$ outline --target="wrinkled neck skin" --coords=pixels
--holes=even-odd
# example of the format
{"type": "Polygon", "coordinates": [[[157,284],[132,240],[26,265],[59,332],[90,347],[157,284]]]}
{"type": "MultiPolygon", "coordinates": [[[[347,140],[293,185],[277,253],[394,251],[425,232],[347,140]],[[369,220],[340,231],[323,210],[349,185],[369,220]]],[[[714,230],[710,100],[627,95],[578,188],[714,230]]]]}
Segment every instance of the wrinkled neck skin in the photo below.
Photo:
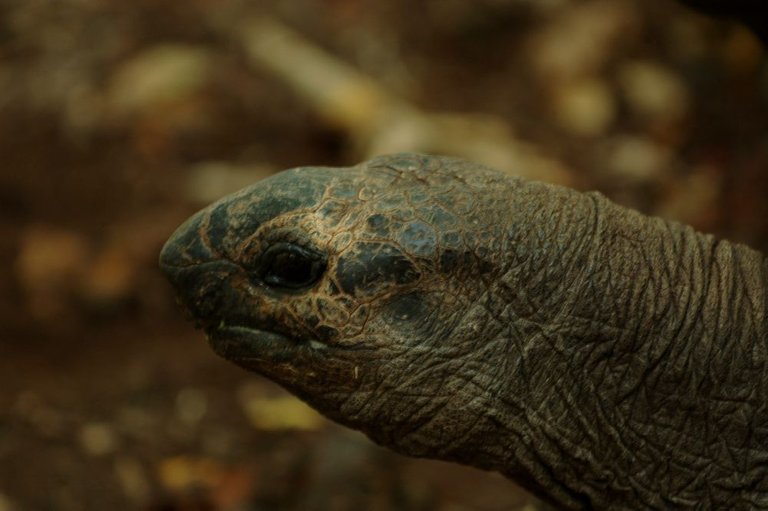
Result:
{"type": "Polygon", "coordinates": [[[616,205],[597,194],[584,194],[536,183],[522,183],[511,195],[510,211],[516,211],[497,275],[485,277],[482,296],[476,297],[453,336],[471,336],[471,330],[484,331],[482,357],[474,357],[471,373],[487,376],[467,383],[484,387],[483,399],[465,400],[456,411],[456,423],[447,428],[462,432],[443,444],[441,457],[499,471],[562,508],[666,509],[683,507],[740,508],[768,507],[768,339],[767,314],[768,264],[761,254],[743,246],[717,240],[675,223],[646,217],[616,205]]]}
{"type": "Polygon", "coordinates": [[[360,430],[379,443],[409,455],[456,461],[502,473],[562,508],[664,509],[693,507],[719,509],[768,508],[768,264],[758,252],[619,207],[598,194],[584,194],[556,186],[526,182],[459,159],[405,154],[381,157],[354,167],[292,169],[214,204],[182,225],[163,250],[160,261],[192,315],[205,327],[213,348],[222,356],[279,383],[334,420],[360,430]],[[267,283],[274,261],[267,255],[298,244],[322,259],[323,269],[306,288],[285,290],[267,283]]]}

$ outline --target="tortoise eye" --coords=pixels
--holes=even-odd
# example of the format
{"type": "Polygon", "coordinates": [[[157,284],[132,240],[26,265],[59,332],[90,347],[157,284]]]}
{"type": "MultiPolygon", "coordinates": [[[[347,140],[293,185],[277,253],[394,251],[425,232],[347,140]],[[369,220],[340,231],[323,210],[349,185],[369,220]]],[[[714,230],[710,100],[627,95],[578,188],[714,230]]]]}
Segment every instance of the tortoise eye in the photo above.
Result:
{"type": "Polygon", "coordinates": [[[291,243],[278,243],[269,247],[262,255],[259,263],[258,274],[259,279],[270,287],[289,289],[300,289],[309,287],[320,279],[326,267],[326,261],[320,253],[291,243]]]}

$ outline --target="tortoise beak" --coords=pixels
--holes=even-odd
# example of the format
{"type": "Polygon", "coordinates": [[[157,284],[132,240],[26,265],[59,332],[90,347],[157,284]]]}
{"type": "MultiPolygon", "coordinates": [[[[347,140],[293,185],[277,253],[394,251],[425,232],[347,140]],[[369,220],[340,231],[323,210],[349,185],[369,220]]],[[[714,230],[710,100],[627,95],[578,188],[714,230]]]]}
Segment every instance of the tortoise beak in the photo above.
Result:
{"type": "Polygon", "coordinates": [[[216,251],[204,240],[208,239],[206,225],[208,221],[208,213],[204,210],[194,215],[177,228],[162,248],[159,258],[159,267],[167,274],[172,273],[178,269],[196,265],[217,259],[216,251]]]}
{"type": "Polygon", "coordinates": [[[204,326],[219,319],[226,287],[222,285],[232,273],[238,270],[235,264],[223,258],[207,241],[209,217],[205,209],[191,217],[174,232],[162,249],[159,258],[159,267],[175,289],[178,302],[190,319],[194,319],[198,327],[204,326]]]}

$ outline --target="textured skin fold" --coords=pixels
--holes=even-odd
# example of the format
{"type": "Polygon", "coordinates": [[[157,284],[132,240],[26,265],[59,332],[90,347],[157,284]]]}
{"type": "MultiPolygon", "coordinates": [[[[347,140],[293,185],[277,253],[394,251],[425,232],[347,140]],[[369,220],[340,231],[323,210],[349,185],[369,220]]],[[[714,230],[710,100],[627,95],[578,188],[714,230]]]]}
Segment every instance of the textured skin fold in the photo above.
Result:
{"type": "Polygon", "coordinates": [[[544,498],[565,508],[636,509],[735,509],[768,508],[768,329],[766,320],[768,271],[764,256],[744,246],[713,238],[680,224],[646,216],[614,204],[601,195],[521,180],[460,159],[405,154],[382,157],[348,169],[306,168],[289,170],[208,207],[180,228],[165,247],[160,260],[186,307],[205,329],[216,352],[236,363],[273,379],[334,420],[365,432],[375,441],[405,454],[450,460],[502,472],[544,498]],[[325,272],[307,289],[281,289],[259,280],[261,253],[295,243],[323,257],[325,272]]]}

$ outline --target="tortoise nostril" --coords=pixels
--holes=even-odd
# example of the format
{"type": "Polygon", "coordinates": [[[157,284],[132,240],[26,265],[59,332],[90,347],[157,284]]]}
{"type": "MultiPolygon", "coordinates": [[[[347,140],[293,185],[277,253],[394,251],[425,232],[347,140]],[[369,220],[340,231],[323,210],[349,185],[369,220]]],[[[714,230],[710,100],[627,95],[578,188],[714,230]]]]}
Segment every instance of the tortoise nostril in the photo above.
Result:
{"type": "Polygon", "coordinates": [[[217,260],[183,267],[173,266],[165,266],[163,269],[176,292],[177,300],[185,315],[194,320],[197,327],[206,327],[219,322],[226,313],[226,297],[230,290],[230,277],[240,269],[233,263],[226,260],[217,260]]]}
{"type": "Polygon", "coordinates": [[[212,283],[209,283],[199,292],[198,297],[195,301],[195,309],[193,313],[199,319],[207,322],[221,312],[221,294],[212,283]]]}
{"type": "Polygon", "coordinates": [[[196,328],[204,328],[216,324],[221,320],[222,312],[222,299],[220,294],[211,289],[206,289],[199,292],[186,293],[180,292],[177,301],[186,318],[193,321],[196,328]]]}

